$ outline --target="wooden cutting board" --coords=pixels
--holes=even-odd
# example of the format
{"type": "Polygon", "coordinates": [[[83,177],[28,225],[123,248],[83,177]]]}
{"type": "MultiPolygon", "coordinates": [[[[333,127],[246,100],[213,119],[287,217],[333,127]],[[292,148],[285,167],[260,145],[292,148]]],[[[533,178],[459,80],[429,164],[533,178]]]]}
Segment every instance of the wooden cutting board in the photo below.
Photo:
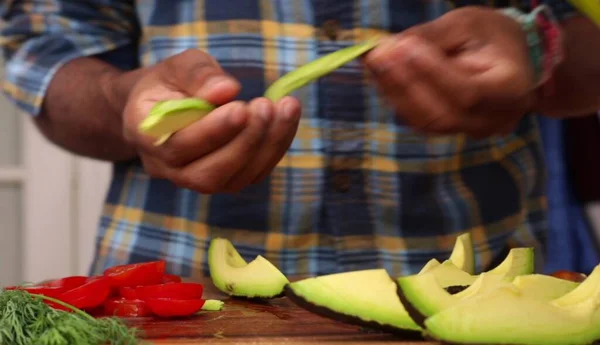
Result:
{"type": "Polygon", "coordinates": [[[216,312],[203,312],[192,318],[162,320],[151,318],[129,319],[127,323],[142,330],[144,338],[152,343],[164,345],[221,344],[316,344],[325,343],[329,345],[338,344],[379,344],[434,345],[436,343],[408,341],[386,334],[363,330],[359,327],[348,325],[310,313],[298,307],[286,298],[282,298],[260,303],[239,299],[231,299],[217,291],[209,280],[200,282],[205,284],[205,297],[225,301],[224,310],[216,312]]]}

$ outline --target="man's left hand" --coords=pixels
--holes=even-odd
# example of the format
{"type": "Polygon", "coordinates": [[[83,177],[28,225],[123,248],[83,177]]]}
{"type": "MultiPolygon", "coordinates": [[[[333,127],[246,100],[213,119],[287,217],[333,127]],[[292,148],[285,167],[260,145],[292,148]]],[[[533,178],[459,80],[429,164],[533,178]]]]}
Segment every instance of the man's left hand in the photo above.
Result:
{"type": "Polygon", "coordinates": [[[529,58],[526,37],[517,21],[493,9],[474,7],[466,7],[454,10],[436,20],[411,28],[389,38],[365,56],[365,64],[373,73],[378,88],[400,117],[409,125],[421,132],[438,135],[464,133],[476,138],[508,133],[514,129],[523,115],[532,109],[536,101],[534,72],[529,58]]]}

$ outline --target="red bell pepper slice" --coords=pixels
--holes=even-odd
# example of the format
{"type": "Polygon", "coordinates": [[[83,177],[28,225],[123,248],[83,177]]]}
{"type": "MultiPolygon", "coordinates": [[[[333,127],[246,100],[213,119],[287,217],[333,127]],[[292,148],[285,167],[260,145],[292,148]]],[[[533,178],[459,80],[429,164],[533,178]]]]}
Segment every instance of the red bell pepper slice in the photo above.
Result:
{"type": "Polygon", "coordinates": [[[119,296],[124,298],[126,299],[133,300],[138,298],[137,294],[136,289],[135,287],[120,287],[119,290],[119,296]]]}
{"type": "Polygon", "coordinates": [[[199,299],[202,297],[203,291],[203,285],[196,283],[168,283],[156,285],[140,286],[136,288],[136,293],[139,299],[145,300],[155,298],[165,298],[178,300],[199,299]]]}
{"type": "Polygon", "coordinates": [[[54,287],[58,287],[62,288],[66,291],[73,289],[82,285],[88,282],[89,277],[83,276],[71,276],[59,279],[58,279],[43,283],[42,286],[54,287]]]}
{"type": "Polygon", "coordinates": [[[201,310],[205,302],[205,299],[194,299],[182,300],[163,298],[154,298],[146,300],[147,305],[154,315],[161,317],[176,317],[189,316],[194,314],[201,310]]]}
{"type": "Polygon", "coordinates": [[[62,301],[80,309],[87,309],[94,308],[103,304],[110,294],[111,292],[111,286],[108,279],[98,278],[91,279],[86,283],[74,289],[65,292],[58,298],[62,301]]]}
{"type": "Polygon", "coordinates": [[[144,301],[135,299],[115,298],[111,298],[106,301],[104,305],[104,311],[106,316],[131,317],[140,317],[151,316],[152,312],[144,301]]]}
{"type": "Polygon", "coordinates": [[[111,284],[115,287],[129,287],[143,285],[150,285],[162,283],[165,269],[165,261],[152,261],[154,262],[138,263],[134,264],[120,265],[108,268],[104,272],[104,276],[110,278],[111,284]]]}
{"type": "Polygon", "coordinates": [[[162,283],[177,283],[182,281],[182,278],[179,276],[171,274],[166,274],[163,276],[162,283]]]}

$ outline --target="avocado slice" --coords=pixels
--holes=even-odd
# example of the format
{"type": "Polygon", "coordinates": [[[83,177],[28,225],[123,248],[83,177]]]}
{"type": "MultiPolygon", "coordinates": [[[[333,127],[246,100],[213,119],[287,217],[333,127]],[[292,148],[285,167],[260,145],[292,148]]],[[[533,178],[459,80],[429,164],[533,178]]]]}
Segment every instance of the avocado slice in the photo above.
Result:
{"type": "Polygon", "coordinates": [[[252,262],[248,263],[244,260],[229,240],[221,238],[215,238],[211,242],[208,252],[208,262],[210,271],[210,275],[214,285],[221,291],[231,296],[251,298],[273,298],[283,296],[283,291],[285,286],[289,281],[280,270],[262,256],[258,255],[252,262]]]}
{"type": "MultiPolygon", "coordinates": [[[[512,248],[503,262],[493,269],[487,271],[488,274],[497,275],[510,278],[521,275],[532,274],[534,270],[534,249],[528,248],[512,248]]],[[[459,268],[449,260],[448,260],[426,271],[422,270],[418,275],[430,273],[434,273],[437,280],[442,287],[446,288],[454,286],[468,286],[474,283],[478,276],[469,274],[459,268]]]]}
{"type": "MultiPolygon", "coordinates": [[[[586,280],[565,295],[550,301],[534,298],[524,293],[514,284],[499,287],[460,302],[433,315],[425,320],[426,335],[436,340],[450,343],[465,344],[564,345],[591,344],[600,339],[600,264],[586,280]]],[[[431,288],[442,291],[439,286],[431,288]]],[[[425,296],[430,291],[422,291],[425,296]]]]}
{"type": "Polygon", "coordinates": [[[346,323],[368,327],[416,339],[421,338],[421,329],[407,313],[396,294],[396,285],[385,269],[365,270],[331,274],[322,276],[304,279],[287,285],[284,292],[288,298],[302,308],[319,315],[346,323]]]}
{"type": "Polygon", "coordinates": [[[577,287],[577,283],[539,274],[518,276],[513,279],[512,275],[493,274],[486,272],[480,274],[473,284],[458,293],[452,294],[442,287],[434,275],[430,273],[400,278],[398,279],[399,291],[399,297],[409,313],[418,324],[423,327],[426,318],[463,301],[501,287],[516,286],[524,296],[529,298],[549,301],[566,294],[577,287]]]}
{"type": "Polygon", "coordinates": [[[470,274],[475,274],[475,263],[473,246],[471,234],[467,232],[462,234],[457,237],[453,250],[449,259],[449,261],[454,264],[462,270],[470,274]]]}
{"type": "Polygon", "coordinates": [[[431,260],[427,262],[419,272],[418,274],[422,274],[427,272],[440,265],[442,264],[437,260],[435,259],[431,259],[431,260]]]}
{"type": "Polygon", "coordinates": [[[579,286],[579,282],[570,281],[547,275],[539,274],[530,274],[515,277],[512,283],[520,289],[523,295],[536,299],[545,300],[552,300],[565,295],[579,286]]]}

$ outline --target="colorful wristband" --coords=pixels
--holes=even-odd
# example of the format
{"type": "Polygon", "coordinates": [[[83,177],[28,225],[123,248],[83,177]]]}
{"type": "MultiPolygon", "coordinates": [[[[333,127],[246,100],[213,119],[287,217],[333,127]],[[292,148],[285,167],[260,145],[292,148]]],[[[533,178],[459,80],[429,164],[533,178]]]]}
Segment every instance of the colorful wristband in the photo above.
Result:
{"type": "Polygon", "coordinates": [[[534,68],[536,79],[536,88],[547,82],[551,77],[557,65],[559,65],[563,59],[562,40],[562,34],[560,27],[551,10],[546,5],[542,5],[535,8],[532,12],[525,14],[515,8],[505,8],[500,11],[520,23],[527,37],[527,41],[529,49],[529,56],[534,68]]]}

